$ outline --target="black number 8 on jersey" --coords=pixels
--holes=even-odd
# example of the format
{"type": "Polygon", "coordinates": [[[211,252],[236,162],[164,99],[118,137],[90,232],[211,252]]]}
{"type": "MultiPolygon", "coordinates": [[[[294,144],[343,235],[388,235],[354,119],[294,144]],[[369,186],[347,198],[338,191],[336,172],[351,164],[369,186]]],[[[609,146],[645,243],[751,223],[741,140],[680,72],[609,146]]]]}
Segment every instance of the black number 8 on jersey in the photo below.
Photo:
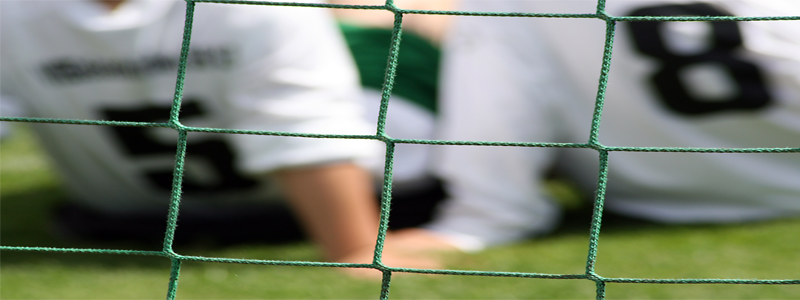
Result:
{"type": "MultiPolygon", "coordinates": [[[[742,45],[742,38],[738,23],[730,21],[710,22],[711,30],[709,45],[703,52],[686,54],[676,53],[667,47],[663,30],[664,22],[641,21],[637,22],[629,22],[630,29],[636,49],[641,53],[659,60],[660,68],[651,77],[655,89],[666,107],[680,114],[697,116],[724,112],[762,109],[768,106],[772,100],[758,66],[737,56],[736,52],[742,45]],[[719,99],[707,99],[689,92],[686,82],[687,78],[681,78],[682,71],[689,67],[710,63],[722,66],[735,85],[736,91],[719,99]]],[[[634,10],[628,15],[635,16],[721,16],[730,15],[708,4],[696,4],[668,5],[647,7],[634,10]]]]}

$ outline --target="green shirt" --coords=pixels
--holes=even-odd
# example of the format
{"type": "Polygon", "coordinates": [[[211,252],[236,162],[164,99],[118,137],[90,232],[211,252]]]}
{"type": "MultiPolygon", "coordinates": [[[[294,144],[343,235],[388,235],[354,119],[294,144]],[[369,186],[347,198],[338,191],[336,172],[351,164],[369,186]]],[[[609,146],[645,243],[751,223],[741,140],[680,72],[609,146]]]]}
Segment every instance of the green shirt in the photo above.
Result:
{"type": "MultiPolygon", "coordinates": [[[[427,40],[415,34],[403,32],[395,79],[393,94],[400,96],[430,111],[435,113],[437,109],[438,76],[440,55],[440,50],[427,40]]],[[[381,90],[383,85],[391,41],[392,30],[385,28],[364,27],[348,24],[340,24],[341,29],[352,53],[360,73],[362,86],[381,90]]]]}

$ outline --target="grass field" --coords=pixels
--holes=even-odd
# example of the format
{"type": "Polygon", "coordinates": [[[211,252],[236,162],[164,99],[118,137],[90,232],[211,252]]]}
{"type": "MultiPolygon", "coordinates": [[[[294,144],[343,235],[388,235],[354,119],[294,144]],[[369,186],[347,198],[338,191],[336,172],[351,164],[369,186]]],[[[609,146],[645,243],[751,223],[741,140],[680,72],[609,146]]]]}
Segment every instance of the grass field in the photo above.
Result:
{"type": "MultiPolygon", "coordinates": [[[[743,225],[715,226],[665,226],[629,220],[610,220],[602,228],[596,272],[604,277],[800,279],[800,241],[797,237],[800,220],[789,220],[743,225]]],[[[111,255],[65,254],[3,251],[0,257],[0,299],[163,299],[166,294],[170,264],[166,258],[111,255]]],[[[335,270],[326,268],[243,265],[187,262],[182,268],[177,298],[187,299],[378,299],[381,283],[345,278],[335,270]]],[[[59,240],[47,233],[47,210],[63,198],[62,189],[49,164],[25,129],[0,145],[0,243],[4,246],[37,246],[141,249],[142,245],[102,244],[59,240]]],[[[558,280],[456,276],[405,275],[393,277],[390,297],[396,299],[595,299],[594,283],[587,280],[558,280]]],[[[588,221],[585,214],[573,213],[556,233],[537,240],[489,250],[476,254],[456,254],[446,258],[450,269],[580,274],[584,272],[588,243],[588,221]]],[[[709,285],[609,284],[606,289],[607,299],[800,299],[800,285],[769,286],[765,285],[709,285]]],[[[198,245],[175,248],[180,254],[236,258],[299,260],[320,260],[320,254],[308,243],[281,245],[251,245],[222,248],[198,245]]]]}

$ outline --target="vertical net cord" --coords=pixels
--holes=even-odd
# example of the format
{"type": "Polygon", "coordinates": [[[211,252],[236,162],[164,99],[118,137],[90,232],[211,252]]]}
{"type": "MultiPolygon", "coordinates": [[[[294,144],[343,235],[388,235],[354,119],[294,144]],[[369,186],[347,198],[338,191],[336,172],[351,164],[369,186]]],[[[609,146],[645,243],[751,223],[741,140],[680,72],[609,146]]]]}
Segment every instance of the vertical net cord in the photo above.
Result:
{"type": "Polygon", "coordinates": [[[180,274],[181,260],[176,258],[171,258],[171,265],[170,280],[168,286],[168,290],[166,300],[174,300],[177,292],[178,278],[180,274]]]}
{"type": "Polygon", "coordinates": [[[596,14],[597,16],[603,18],[601,17],[606,16],[605,8],[606,6],[606,0],[599,0],[597,1],[596,10],[596,14]]]}
{"type": "Polygon", "coordinates": [[[608,167],[608,151],[597,141],[605,96],[605,93],[608,80],[608,74],[610,70],[612,50],[615,30],[615,21],[609,20],[607,23],[606,40],[602,66],[597,96],[590,135],[589,144],[594,146],[599,153],[599,173],[596,193],[595,197],[595,205],[590,232],[590,250],[586,269],[587,275],[594,275],[594,265],[596,257],[596,251],[597,243],[599,238],[600,226],[606,186],[608,167]]]}
{"type": "Polygon", "coordinates": [[[195,4],[192,0],[187,0],[183,40],[176,83],[174,98],[170,113],[170,123],[179,133],[175,164],[174,168],[170,207],[169,206],[167,229],[163,247],[163,251],[168,254],[174,254],[172,251],[172,243],[174,239],[174,233],[176,226],[181,195],[181,187],[183,178],[184,160],[186,149],[187,132],[179,122],[179,114],[185,79],[185,72],[189,49],[194,9],[195,4]]]}
{"type": "Polygon", "coordinates": [[[385,139],[389,138],[385,131],[385,127],[388,109],[389,101],[395,80],[397,64],[399,55],[399,49],[402,33],[402,22],[403,14],[394,5],[392,0],[387,0],[386,8],[394,12],[394,21],[391,40],[389,57],[387,63],[384,82],[382,87],[381,102],[378,118],[377,134],[379,138],[385,139]]]}
{"type": "Polygon", "coordinates": [[[173,299],[176,292],[180,267],[180,261],[172,248],[175,233],[177,225],[179,206],[181,198],[184,167],[185,156],[186,152],[187,131],[183,130],[179,130],[178,146],[177,147],[174,172],[173,176],[172,195],[168,214],[167,227],[164,240],[163,251],[166,255],[170,256],[172,260],[172,274],[170,277],[168,295],[168,299],[173,299]],[[171,294],[173,298],[169,298],[171,294]]]}
{"type": "Polygon", "coordinates": [[[167,226],[163,246],[163,251],[168,255],[173,255],[175,254],[172,249],[179,211],[179,207],[182,191],[182,186],[187,140],[188,132],[184,130],[179,130],[178,144],[176,152],[175,162],[171,195],[171,200],[168,212],[167,226]]]}
{"type": "Polygon", "coordinates": [[[195,5],[193,0],[186,0],[186,7],[185,20],[182,44],[177,75],[172,107],[171,107],[169,123],[175,128],[181,128],[182,126],[179,121],[179,113],[183,94],[186,71],[186,67],[192,32],[193,17],[195,5]]]}
{"type": "Polygon", "coordinates": [[[176,229],[181,198],[186,149],[188,133],[179,122],[179,115],[183,92],[186,72],[186,68],[192,31],[193,17],[195,5],[194,1],[190,0],[186,0],[186,10],[182,46],[179,60],[179,64],[172,107],[171,106],[169,123],[179,134],[174,167],[170,206],[168,211],[167,226],[163,246],[163,252],[171,257],[172,264],[168,286],[167,299],[170,300],[175,299],[177,291],[178,281],[180,273],[181,260],[177,258],[172,248],[176,229]]]}
{"type": "Polygon", "coordinates": [[[388,229],[388,225],[391,207],[392,182],[394,153],[395,147],[395,143],[391,141],[386,141],[386,148],[384,176],[383,186],[382,187],[379,232],[374,254],[373,265],[383,272],[380,299],[388,299],[391,276],[391,272],[382,262],[382,255],[386,236],[388,229]]]}
{"type": "Polygon", "coordinates": [[[596,300],[604,300],[605,298],[605,287],[606,285],[604,281],[597,281],[596,284],[596,300]]]}
{"type": "Polygon", "coordinates": [[[389,102],[395,78],[397,63],[399,55],[399,49],[402,32],[402,19],[403,15],[394,5],[393,0],[386,0],[386,8],[394,13],[394,21],[389,55],[382,92],[377,128],[377,136],[384,141],[386,148],[384,176],[381,197],[380,220],[378,236],[374,254],[373,265],[383,272],[380,299],[388,299],[390,290],[390,285],[392,272],[382,262],[382,256],[388,225],[391,207],[391,197],[393,174],[393,167],[395,143],[391,139],[385,132],[386,121],[389,102]]]}
{"type": "Polygon", "coordinates": [[[599,142],[599,129],[601,122],[611,63],[615,33],[616,21],[606,18],[605,5],[605,0],[598,0],[597,5],[597,17],[606,19],[606,32],[602,64],[600,74],[588,144],[599,152],[599,168],[596,192],[590,230],[589,243],[589,250],[587,255],[586,270],[586,277],[596,282],[596,299],[600,300],[605,299],[605,282],[602,277],[598,276],[595,272],[600,231],[602,222],[602,218],[608,175],[608,156],[609,152],[599,142]]]}
{"type": "Polygon", "coordinates": [[[597,256],[599,238],[601,226],[608,171],[608,151],[604,150],[599,150],[599,170],[597,186],[591,223],[589,241],[589,249],[587,257],[586,270],[586,274],[587,278],[594,281],[598,284],[597,299],[603,299],[605,290],[603,278],[599,276],[595,273],[595,268],[597,256]],[[603,290],[600,289],[600,284],[603,284],[603,290]]]}
{"type": "Polygon", "coordinates": [[[391,280],[392,272],[389,270],[383,270],[380,295],[379,298],[381,300],[385,300],[389,299],[390,284],[391,280]]]}
{"type": "Polygon", "coordinates": [[[596,97],[595,106],[592,119],[589,141],[588,140],[589,145],[598,150],[604,147],[598,142],[599,130],[604,104],[608,81],[608,77],[610,70],[611,64],[616,22],[613,20],[606,20],[606,31],[603,58],[596,97]]]}

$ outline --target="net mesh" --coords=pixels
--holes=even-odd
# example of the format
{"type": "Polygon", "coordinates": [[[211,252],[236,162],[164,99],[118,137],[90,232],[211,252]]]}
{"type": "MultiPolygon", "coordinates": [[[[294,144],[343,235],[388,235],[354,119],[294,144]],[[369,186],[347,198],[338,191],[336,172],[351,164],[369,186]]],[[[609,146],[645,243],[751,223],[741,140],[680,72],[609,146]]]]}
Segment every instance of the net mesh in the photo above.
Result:
{"type": "Polygon", "coordinates": [[[739,16],[612,16],[605,12],[605,0],[598,0],[596,13],[584,14],[446,11],[413,10],[401,9],[394,5],[393,0],[387,0],[385,5],[339,5],[331,4],[257,1],[186,0],[186,13],[183,40],[170,118],[167,123],[0,117],[1,121],[89,125],[154,127],[171,128],[179,133],[174,170],[170,205],[162,251],[116,250],[108,249],[0,246],[0,251],[26,251],[161,256],[171,260],[171,274],[168,287],[167,299],[175,299],[182,262],[188,261],[265,265],[365,268],[377,269],[383,273],[380,299],[388,299],[393,272],[504,277],[585,280],[596,282],[596,299],[605,299],[605,283],[705,284],[743,284],[794,285],[800,284],[800,279],[772,280],[761,279],[681,278],[671,279],[621,278],[603,277],[595,272],[608,170],[608,154],[615,151],[638,152],[744,153],[799,153],[800,148],[691,148],[669,147],[611,147],[600,144],[598,138],[612,56],[616,23],[622,21],[761,21],[800,20],[800,16],[743,17],[739,16]],[[390,138],[385,131],[387,112],[400,50],[402,21],[405,14],[550,18],[589,18],[603,20],[606,24],[605,44],[589,140],[585,143],[548,143],[426,140],[390,138]],[[585,274],[566,274],[395,268],[383,264],[381,258],[388,225],[391,196],[394,148],[398,144],[463,145],[521,147],[591,148],[599,153],[599,171],[590,231],[585,274]],[[213,3],[251,5],[313,7],[326,8],[384,10],[394,13],[393,32],[383,88],[376,135],[336,135],[210,128],[186,126],[178,122],[183,93],[186,65],[192,33],[193,16],[196,3],[213,3]],[[382,193],[380,226],[372,264],[366,264],[225,258],[181,255],[172,250],[180,203],[188,132],[200,132],[298,137],[303,138],[366,139],[382,141],[386,146],[385,172],[382,193]]]}

